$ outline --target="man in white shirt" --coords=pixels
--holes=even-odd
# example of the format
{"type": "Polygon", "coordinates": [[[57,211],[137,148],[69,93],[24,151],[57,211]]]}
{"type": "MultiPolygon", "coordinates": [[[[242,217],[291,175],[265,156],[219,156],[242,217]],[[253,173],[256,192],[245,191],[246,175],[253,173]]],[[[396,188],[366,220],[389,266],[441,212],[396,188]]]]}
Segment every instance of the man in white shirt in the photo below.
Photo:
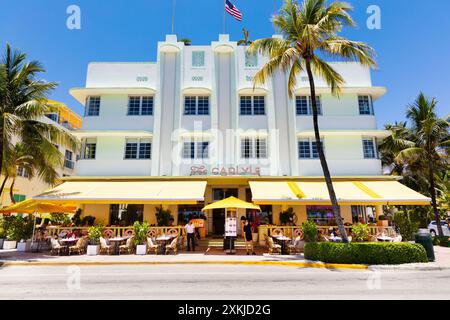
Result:
{"type": "Polygon", "coordinates": [[[192,221],[191,219],[188,224],[185,226],[187,234],[187,251],[190,251],[191,245],[192,242],[192,248],[194,252],[195,250],[195,226],[192,221]]]}

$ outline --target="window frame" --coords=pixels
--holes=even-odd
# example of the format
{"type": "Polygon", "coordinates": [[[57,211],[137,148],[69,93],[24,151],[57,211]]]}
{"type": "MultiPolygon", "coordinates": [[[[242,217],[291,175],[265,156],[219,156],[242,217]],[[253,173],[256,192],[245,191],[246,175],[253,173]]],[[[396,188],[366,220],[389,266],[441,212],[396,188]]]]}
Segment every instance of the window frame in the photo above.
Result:
{"type": "Polygon", "coordinates": [[[211,100],[209,95],[185,95],[183,99],[183,115],[186,116],[209,116],[210,114],[210,110],[211,100]],[[193,112],[195,113],[187,113],[186,110],[187,110],[186,105],[187,100],[193,100],[191,99],[195,98],[194,103],[195,101],[194,106],[190,106],[191,110],[195,111],[193,112]],[[205,107],[203,104],[200,109],[200,103],[201,99],[203,102],[207,100],[207,113],[201,113],[198,111],[202,110],[205,111],[205,107]]]}
{"type": "Polygon", "coordinates": [[[359,115],[364,116],[374,116],[373,99],[371,95],[358,95],[358,107],[359,115]],[[363,112],[364,110],[361,109],[361,101],[363,98],[367,98],[368,99],[368,103],[369,113],[363,112]]]}
{"type": "Polygon", "coordinates": [[[129,95],[128,98],[127,112],[127,116],[153,116],[154,110],[154,96],[152,95],[129,95]],[[130,113],[131,100],[136,98],[139,98],[138,114],[130,113]],[[145,115],[143,111],[144,109],[144,99],[149,99],[150,102],[151,100],[151,107],[149,108],[146,109],[150,109],[150,113],[145,113],[145,115]]]}
{"type": "MultiPolygon", "coordinates": [[[[319,158],[318,150],[316,146],[316,142],[314,137],[299,137],[297,140],[297,156],[299,160],[318,160],[319,158]],[[308,143],[308,147],[309,157],[301,157],[300,150],[300,143],[302,142],[306,142],[308,143]]],[[[325,154],[325,151],[324,138],[321,138],[321,143],[324,154],[325,154]]]]}
{"type": "Polygon", "coordinates": [[[123,159],[126,160],[151,160],[152,158],[152,140],[149,138],[135,138],[127,137],[125,139],[124,154],[123,159]],[[136,144],[136,148],[134,157],[127,157],[127,155],[128,145],[132,145],[130,144],[136,144]],[[148,144],[149,146],[149,157],[141,157],[144,145],[148,144]],[[129,141],[135,141],[137,142],[133,143],[129,141]]]}
{"type": "Polygon", "coordinates": [[[362,137],[362,141],[363,157],[365,159],[379,159],[377,144],[376,138],[374,137],[362,137]],[[366,147],[365,143],[366,141],[370,141],[372,143],[372,147],[373,157],[371,157],[367,156],[366,151],[366,147]]]}
{"type": "MultiPolygon", "coordinates": [[[[239,95],[239,115],[242,116],[266,116],[266,96],[264,95],[239,95]],[[263,102],[263,106],[264,112],[262,113],[255,113],[256,107],[255,109],[255,98],[257,98],[256,100],[260,100],[258,102],[264,101],[263,102]],[[246,105],[245,107],[247,111],[249,106],[250,113],[244,113],[242,112],[243,108],[243,99],[247,99],[250,98],[250,106],[246,105]]],[[[260,110],[260,106],[258,106],[258,110],[260,110]]]]}
{"type": "MultiPolygon", "coordinates": [[[[296,116],[311,116],[313,115],[312,108],[312,100],[310,95],[296,95],[295,100],[295,104],[296,116]],[[299,113],[299,111],[298,100],[302,98],[306,98],[306,109],[307,113],[299,113]]],[[[321,95],[316,95],[316,99],[318,111],[318,116],[323,116],[322,100],[321,95]]]]}
{"type": "Polygon", "coordinates": [[[86,117],[93,117],[100,116],[101,102],[101,96],[88,96],[86,101],[85,116],[86,117]],[[91,109],[92,107],[91,103],[93,99],[98,99],[98,102],[95,102],[96,104],[98,103],[98,106],[94,106],[99,110],[95,110],[98,112],[91,113],[91,109]]]}
{"type": "Polygon", "coordinates": [[[82,145],[83,147],[82,151],[82,155],[81,159],[84,160],[94,160],[96,159],[97,151],[97,145],[98,143],[97,138],[85,138],[83,141],[82,145]],[[93,153],[95,155],[92,157],[87,157],[87,155],[86,150],[88,145],[95,145],[93,153]],[[88,140],[92,140],[96,142],[88,142],[88,140]]]}
{"type": "Polygon", "coordinates": [[[209,159],[209,150],[210,144],[209,146],[210,141],[198,140],[183,140],[182,143],[181,157],[186,160],[190,160],[209,159]],[[189,150],[189,154],[185,151],[189,150]],[[186,146],[190,146],[187,149],[186,146]],[[205,155],[206,152],[206,157],[205,155]]]}
{"type": "Polygon", "coordinates": [[[267,137],[255,136],[257,137],[244,136],[240,136],[240,159],[268,159],[269,150],[268,141],[267,137]]]}
{"type": "Polygon", "coordinates": [[[205,50],[193,50],[191,53],[191,67],[194,68],[205,68],[206,66],[206,54],[205,50]],[[201,54],[203,55],[202,59],[203,63],[202,65],[194,65],[194,60],[195,62],[194,55],[196,54],[201,54]]]}

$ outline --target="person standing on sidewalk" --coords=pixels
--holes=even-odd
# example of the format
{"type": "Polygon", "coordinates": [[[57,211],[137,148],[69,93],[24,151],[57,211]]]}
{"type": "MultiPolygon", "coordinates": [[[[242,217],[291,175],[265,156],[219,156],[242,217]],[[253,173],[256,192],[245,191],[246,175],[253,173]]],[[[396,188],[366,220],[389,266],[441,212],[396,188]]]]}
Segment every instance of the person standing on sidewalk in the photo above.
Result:
{"type": "Polygon", "coordinates": [[[195,226],[192,221],[193,220],[189,220],[189,223],[185,226],[187,234],[187,251],[190,251],[191,247],[191,243],[193,251],[195,251],[195,226]]]}
{"type": "Polygon", "coordinates": [[[252,230],[251,226],[248,220],[245,220],[244,223],[243,229],[244,233],[244,237],[246,246],[247,255],[249,255],[249,248],[251,249],[252,253],[252,255],[255,255],[253,243],[252,230]]]}

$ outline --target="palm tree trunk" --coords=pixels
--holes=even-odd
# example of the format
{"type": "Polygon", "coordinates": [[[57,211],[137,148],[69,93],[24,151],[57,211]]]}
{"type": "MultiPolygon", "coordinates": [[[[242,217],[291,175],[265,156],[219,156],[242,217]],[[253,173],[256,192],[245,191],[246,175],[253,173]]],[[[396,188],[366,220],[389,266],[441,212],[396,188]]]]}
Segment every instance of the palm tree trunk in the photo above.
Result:
{"type": "Polygon", "coordinates": [[[434,167],[433,160],[429,156],[428,162],[430,189],[432,204],[434,214],[439,237],[443,237],[444,236],[441,224],[441,222],[438,207],[437,209],[436,192],[435,188],[434,171],[434,167]]]}
{"type": "Polygon", "coordinates": [[[5,186],[8,179],[8,175],[5,175],[4,179],[1,186],[0,187],[0,199],[3,192],[5,186]]]}
{"type": "Polygon", "coordinates": [[[13,190],[15,182],[15,178],[14,178],[11,184],[10,188],[10,192],[9,192],[12,205],[13,204],[17,203],[16,202],[14,198],[14,194],[13,190]]]}
{"type": "Polygon", "coordinates": [[[305,59],[306,63],[306,68],[309,80],[310,86],[312,107],[313,115],[313,119],[314,131],[317,149],[325,180],[330,198],[332,204],[332,208],[334,216],[342,238],[343,242],[347,243],[348,239],[341,215],[340,213],[340,209],[332,182],[331,176],[325,156],[323,151],[323,147],[321,142],[318,121],[318,114],[316,96],[315,85],[311,67],[310,58],[305,59]]]}

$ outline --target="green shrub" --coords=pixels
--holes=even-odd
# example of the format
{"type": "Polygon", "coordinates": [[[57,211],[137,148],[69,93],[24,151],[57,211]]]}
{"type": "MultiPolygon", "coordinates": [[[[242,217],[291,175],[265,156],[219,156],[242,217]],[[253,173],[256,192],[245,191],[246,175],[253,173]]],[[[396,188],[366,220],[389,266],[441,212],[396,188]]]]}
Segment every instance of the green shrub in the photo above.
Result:
{"type": "Polygon", "coordinates": [[[414,236],[417,232],[419,228],[420,224],[419,222],[415,221],[411,221],[407,213],[403,211],[397,211],[394,215],[394,222],[399,228],[402,239],[406,241],[410,240],[414,240],[414,236]]]}
{"type": "Polygon", "coordinates": [[[52,223],[52,225],[69,226],[70,226],[71,222],[71,220],[66,213],[51,213],[50,215],[50,219],[52,223]]]}
{"type": "Polygon", "coordinates": [[[305,242],[316,242],[317,240],[317,227],[314,223],[314,222],[308,220],[302,224],[302,229],[304,236],[304,238],[305,242]]]}
{"type": "Polygon", "coordinates": [[[4,226],[4,220],[2,217],[0,220],[0,239],[1,239],[5,238],[6,234],[6,232],[4,226]]]}
{"type": "Polygon", "coordinates": [[[147,234],[150,228],[148,223],[147,222],[143,222],[142,224],[137,221],[136,221],[133,226],[134,234],[134,239],[135,245],[141,245],[145,243],[147,238],[147,234]]]}
{"type": "Polygon", "coordinates": [[[343,243],[317,242],[315,243],[309,243],[305,244],[304,255],[307,260],[321,261],[327,263],[356,264],[367,264],[371,265],[386,264],[396,264],[411,263],[428,262],[426,252],[423,246],[419,244],[405,243],[343,243]]]}
{"type": "Polygon", "coordinates": [[[445,236],[441,237],[437,236],[433,238],[437,239],[437,245],[441,246],[442,247],[449,247],[449,237],[447,236],[445,236]]]}
{"type": "Polygon", "coordinates": [[[358,223],[352,226],[352,238],[354,242],[362,242],[367,240],[369,236],[369,228],[367,224],[358,223]]]}
{"type": "Polygon", "coordinates": [[[286,210],[281,212],[279,216],[280,221],[281,225],[293,225],[295,217],[295,213],[292,207],[290,207],[286,210]]]}
{"type": "Polygon", "coordinates": [[[6,238],[11,241],[17,241],[30,239],[32,237],[34,220],[32,216],[25,217],[19,216],[10,216],[5,218],[4,219],[4,227],[6,234],[6,238]]]}
{"type": "Polygon", "coordinates": [[[97,226],[91,226],[88,231],[88,235],[90,242],[91,245],[98,245],[100,241],[101,235],[102,237],[103,226],[99,225],[97,226]]]}

